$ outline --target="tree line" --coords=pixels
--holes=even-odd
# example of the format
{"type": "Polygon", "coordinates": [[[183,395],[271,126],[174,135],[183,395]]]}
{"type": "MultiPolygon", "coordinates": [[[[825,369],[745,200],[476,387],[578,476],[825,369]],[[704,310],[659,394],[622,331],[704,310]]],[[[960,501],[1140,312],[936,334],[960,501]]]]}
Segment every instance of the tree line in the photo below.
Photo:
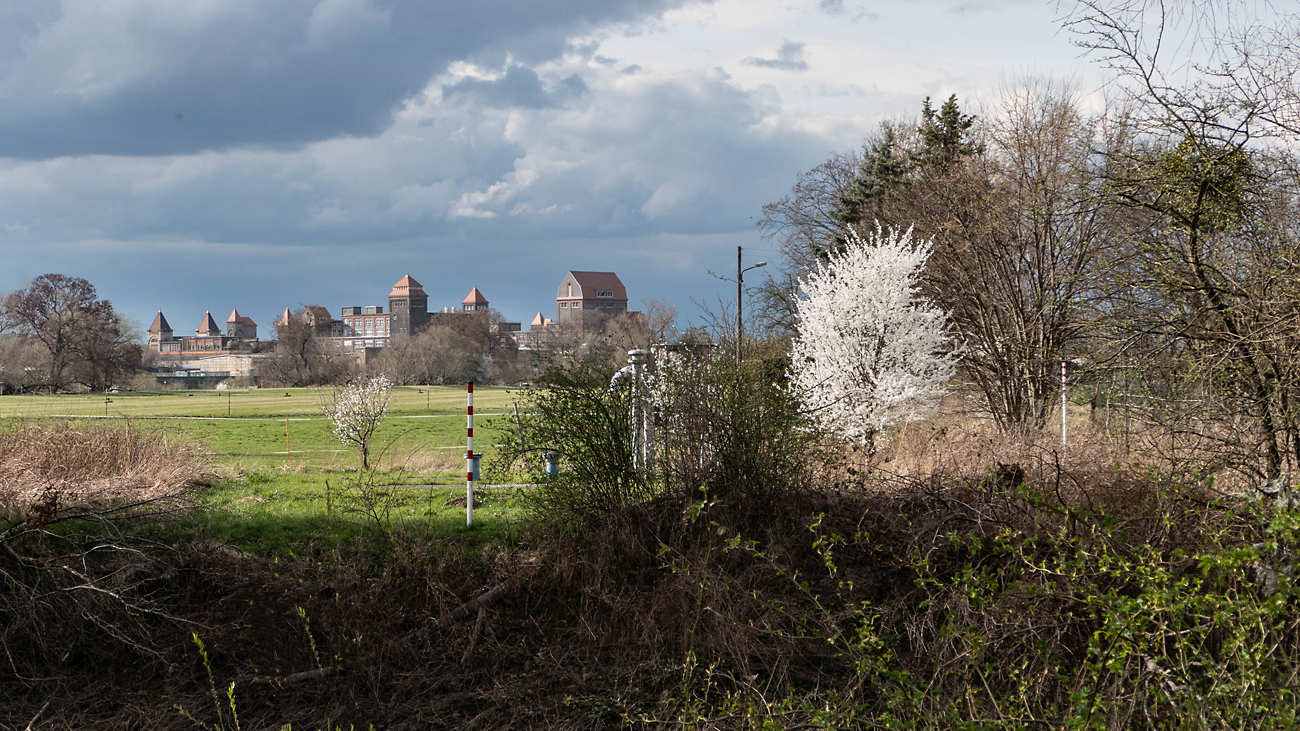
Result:
{"type": "Polygon", "coordinates": [[[771,335],[793,337],[799,331],[800,282],[878,228],[933,242],[919,288],[949,316],[951,334],[964,348],[960,369],[977,407],[1005,430],[1042,429],[1060,397],[1060,362],[1125,399],[1133,412],[1223,465],[1271,478],[1300,467],[1300,180],[1295,145],[1300,129],[1293,52],[1271,44],[1261,28],[1219,28],[1197,3],[1183,10],[1194,17],[1163,15],[1161,6],[1137,1],[1119,3],[1080,3],[1070,21],[1082,44],[1104,58],[1121,80],[1104,110],[1090,112],[1081,93],[1067,84],[1027,81],[978,116],[962,108],[955,94],[939,104],[925,98],[916,118],[885,121],[869,133],[861,149],[841,153],[799,176],[789,196],[765,206],[761,229],[781,246],[783,266],[759,291],[763,321],[771,335]],[[1194,82],[1169,82],[1176,72],[1149,31],[1194,22],[1216,63],[1198,66],[1194,82]]]}

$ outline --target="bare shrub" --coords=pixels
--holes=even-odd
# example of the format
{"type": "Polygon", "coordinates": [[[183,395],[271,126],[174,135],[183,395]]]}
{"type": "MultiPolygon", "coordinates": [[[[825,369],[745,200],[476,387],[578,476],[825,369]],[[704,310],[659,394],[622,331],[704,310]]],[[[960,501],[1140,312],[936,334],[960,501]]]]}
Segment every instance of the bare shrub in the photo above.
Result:
{"type": "Polygon", "coordinates": [[[25,515],[37,508],[59,512],[152,500],[175,495],[200,481],[210,469],[203,446],[164,428],[141,429],[129,423],[124,428],[105,424],[49,423],[14,423],[0,430],[0,508],[25,515]]]}

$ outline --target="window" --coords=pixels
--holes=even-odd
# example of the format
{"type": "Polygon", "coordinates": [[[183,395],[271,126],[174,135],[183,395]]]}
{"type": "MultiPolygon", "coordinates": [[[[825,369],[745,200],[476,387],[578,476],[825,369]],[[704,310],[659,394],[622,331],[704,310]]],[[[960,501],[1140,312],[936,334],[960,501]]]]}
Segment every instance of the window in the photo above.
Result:
{"type": "Polygon", "coordinates": [[[607,289],[597,289],[596,292],[596,296],[602,298],[612,298],[614,294],[613,290],[607,289]]]}

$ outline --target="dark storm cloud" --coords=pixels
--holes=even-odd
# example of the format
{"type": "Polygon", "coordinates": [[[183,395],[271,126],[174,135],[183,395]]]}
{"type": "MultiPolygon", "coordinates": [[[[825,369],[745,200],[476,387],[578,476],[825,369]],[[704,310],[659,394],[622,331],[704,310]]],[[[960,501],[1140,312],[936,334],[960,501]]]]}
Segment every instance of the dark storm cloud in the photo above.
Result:
{"type": "Polygon", "coordinates": [[[57,18],[50,3],[10,6],[0,17],[0,156],[28,159],[84,154],[159,155],[244,146],[292,147],[310,141],[350,135],[373,135],[388,124],[394,106],[420,89],[452,60],[511,56],[526,62],[553,58],[564,51],[567,37],[597,24],[637,18],[679,4],[679,0],[628,0],[540,3],[517,0],[482,0],[471,3],[447,0],[232,0],[220,3],[177,3],[159,0],[130,0],[118,3],[64,3],[57,18]]]}
{"type": "Polygon", "coordinates": [[[786,40],[778,51],[776,59],[749,57],[742,61],[747,65],[758,67],[800,72],[808,70],[808,65],[803,58],[804,43],[800,43],[786,40]]]}

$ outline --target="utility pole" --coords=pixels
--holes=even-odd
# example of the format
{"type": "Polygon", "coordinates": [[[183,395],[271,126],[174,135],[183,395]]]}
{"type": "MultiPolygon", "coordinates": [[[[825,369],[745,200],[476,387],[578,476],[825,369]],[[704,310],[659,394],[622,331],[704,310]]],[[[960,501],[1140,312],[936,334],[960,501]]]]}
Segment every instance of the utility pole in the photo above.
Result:
{"type": "Polygon", "coordinates": [[[744,272],[766,266],[765,260],[747,268],[742,268],[742,246],[737,246],[737,311],[736,334],[736,344],[737,366],[741,361],[743,332],[742,319],[743,295],[743,276],[744,272]]]}
{"type": "Polygon", "coordinates": [[[736,343],[737,365],[741,360],[742,334],[743,336],[742,323],[743,289],[742,246],[737,246],[737,311],[736,334],[736,343]]]}

